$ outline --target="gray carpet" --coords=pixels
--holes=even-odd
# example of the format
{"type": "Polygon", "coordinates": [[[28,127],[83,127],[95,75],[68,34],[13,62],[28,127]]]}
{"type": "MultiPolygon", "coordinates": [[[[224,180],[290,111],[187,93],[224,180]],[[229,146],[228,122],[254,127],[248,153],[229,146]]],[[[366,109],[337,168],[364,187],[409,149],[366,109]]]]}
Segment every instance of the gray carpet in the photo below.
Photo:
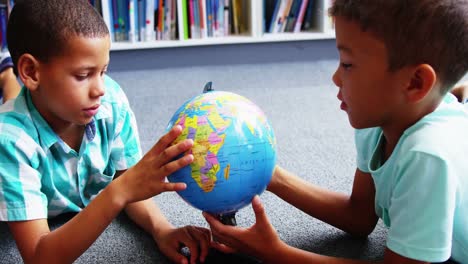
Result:
{"type": "MultiPolygon", "coordinates": [[[[261,60],[251,60],[246,63],[235,59],[237,53],[233,53],[231,61],[216,63],[189,63],[187,67],[184,63],[163,64],[149,69],[127,66],[121,59],[118,65],[111,67],[109,75],[119,82],[126,92],[137,118],[143,151],[147,151],[163,133],[167,123],[174,112],[184,101],[200,93],[206,81],[213,81],[215,89],[238,93],[257,103],[267,115],[275,130],[278,144],[278,163],[284,167],[313,183],[333,190],[350,193],[355,166],[355,153],[353,139],[353,131],[349,125],[345,113],[341,112],[336,97],[337,89],[330,80],[337,63],[333,52],[321,57],[319,51],[312,60],[301,57],[305,50],[324,47],[299,46],[293,44],[292,58],[275,61],[261,60]]],[[[373,260],[382,259],[386,233],[380,221],[374,232],[366,239],[356,239],[299,211],[270,193],[266,192],[261,196],[271,221],[282,239],[292,246],[326,255],[373,260]]],[[[170,263],[160,253],[151,238],[122,214],[112,223],[92,246],[75,263],[170,263]]],[[[174,193],[159,195],[154,199],[175,226],[191,225],[207,226],[200,212],[188,205],[174,193]]],[[[0,263],[21,263],[21,258],[5,223],[0,223],[0,263]]],[[[250,263],[255,261],[244,256],[223,254],[212,251],[206,263],[250,263]]],[[[248,226],[253,223],[254,217],[251,206],[238,211],[237,220],[239,226],[248,226]]],[[[52,228],[59,226],[72,216],[67,215],[50,221],[52,228]]],[[[166,57],[169,51],[152,51],[166,57]]],[[[257,58],[268,58],[257,50],[257,58]]],[[[143,60],[136,53],[135,57],[126,59],[143,60]]],[[[125,55],[116,53],[111,55],[120,58],[125,55]]],[[[176,49],[172,52],[188,52],[176,49]]],[[[156,55],[149,60],[158,60],[156,55]]],[[[193,61],[198,57],[192,53],[193,61]]],[[[245,58],[250,55],[239,54],[245,58]]],[[[335,45],[331,42],[325,45],[335,45]]]]}

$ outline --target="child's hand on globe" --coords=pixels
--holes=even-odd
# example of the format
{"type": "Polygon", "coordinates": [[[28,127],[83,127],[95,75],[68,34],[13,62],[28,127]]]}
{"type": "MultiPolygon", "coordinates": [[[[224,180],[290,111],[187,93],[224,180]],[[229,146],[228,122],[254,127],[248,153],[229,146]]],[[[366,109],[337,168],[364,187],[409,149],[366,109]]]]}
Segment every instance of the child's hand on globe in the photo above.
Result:
{"type": "Polygon", "coordinates": [[[182,130],[180,126],[174,126],[168,133],[161,137],[151,150],[149,150],[139,162],[120,176],[116,181],[120,181],[120,196],[128,203],[144,200],[152,197],[163,192],[184,190],[186,187],[186,183],[170,183],[165,180],[168,175],[190,164],[193,160],[193,155],[189,154],[181,155],[188,151],[193,145],[193,139],[184,140],[174,145],[170,145],[180,134],[182,130]]]}

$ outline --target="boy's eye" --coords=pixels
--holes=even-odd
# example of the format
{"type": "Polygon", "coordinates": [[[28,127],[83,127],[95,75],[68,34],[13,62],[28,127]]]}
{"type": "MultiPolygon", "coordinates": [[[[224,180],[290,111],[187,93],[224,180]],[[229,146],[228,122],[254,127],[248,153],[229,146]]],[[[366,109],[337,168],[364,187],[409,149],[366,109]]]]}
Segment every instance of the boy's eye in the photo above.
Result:
{"type": "Polygon", "coordinates": [[[348,69],[352,67],[352,64],[345,63],[341,63],[341,67],[345,69],[348,69]]]}
{"type": "Polygon", "coordinates": [[[82,81],[80,80],[85,80],[88,76],[88,74],[76,74],[75,77],[76,79],[82,81]]]}

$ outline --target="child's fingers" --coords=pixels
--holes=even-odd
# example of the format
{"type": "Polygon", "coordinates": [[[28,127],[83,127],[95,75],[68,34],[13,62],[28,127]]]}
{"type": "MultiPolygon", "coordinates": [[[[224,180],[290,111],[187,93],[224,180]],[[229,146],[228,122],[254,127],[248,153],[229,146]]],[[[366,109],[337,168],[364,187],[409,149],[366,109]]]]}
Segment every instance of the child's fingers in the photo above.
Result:
{"type": "Polygon", "coordinates": [[[203,212],[203,215],[208,223],[212,232],[214,237],[217,239],[222,239],[220,240],[228,239],[232,237],[236,237],[236,227],[225,225],[218,220],[214,217],[206,212],[203,212]]]}
{"type": "Polygon", "coordinates": [[[184,264],[188,264],[187,258],[182,254],[175,250],[168,252],[165,253],[169,259],[170,259],[176,263],[184,264]]]}
{"type": "Polygon", "coordinates": [[[256,223],[264,224],[269,222],[268,218],[266,214],[263,206],[258,195],[255,195],[252,201],[252,205],[255,215],[256,219],[256,223]]]}
{"type": "Polygon", "coordinates": [[[201,262],[204,262],[209,252],[211,241],[211,235],[210,231],[206,229],[202,229],[195,227],[194,226],[191,230],[191,234],[198,242],[200,251],[199,253],[199,257],[201,262]]]}
{"type": "Polygon", "coordinates": [[[169,145],[180,135],[182,131],[182,127],[179,125],[175,125],[171,130],[161,137],[158,141],[152,148],[149,152],[153,152],[157,155],[161,153],[169,145]]]}
{"type": "Polygon", "coordinates": [[[166,164],[158,169],[162,172],[158,175],[163,178],[186,166],[193,162],[194,158],[192,154],[188,154],[178,159],[172,161],[166,164]]]}
{"type": "Polygon", "coordinates": [[[213,241],[211,244],[211,246],[217,250],[227,254],[232,254],[237,252],[238,251],[224,244],[220,243],[216,241],[213,241]]]}
{"type": "Polygon", "coordinates": [[[181,191],[186,189],[186,184],[181,182],[177,183],[172,183],[164,182],[162,186],[162,190],[161,192],[181,191]]]}
{"type": "Polygon", "coordinates": [[[195,243],[197,242],[192,241],[192,242],[187,245],[185,245],[189,248],[190,254],[190,263],[192,264],[196,264],[199,254],[199,249],[197,244],[195,243]]]}
{"type": "Polygon", "coordinates": [[[187,151],[192,147],[194,143],[192,139],[188,139],[178,143],[163,150],[156,160],[154,165],[158,168],[171,161],[176,157],[182,154],[187,151]]]}

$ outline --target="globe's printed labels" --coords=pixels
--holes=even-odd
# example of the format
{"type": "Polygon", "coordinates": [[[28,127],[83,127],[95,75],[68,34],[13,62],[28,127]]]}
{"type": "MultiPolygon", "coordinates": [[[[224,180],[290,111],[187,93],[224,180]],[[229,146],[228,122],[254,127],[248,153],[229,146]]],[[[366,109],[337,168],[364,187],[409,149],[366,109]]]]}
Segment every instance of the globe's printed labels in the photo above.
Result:
{"type": "Polygon", "coordinates": [[[254,195],[263,192],[270,179],[276,160],[276,143],[274,133],[263,112],[255,104],[243,97],[233,93],[215,91],[202,94],[186,102],[174,115],[168,125],[168,129],[177,124],[182,126],[183,132],[174,143],[187,139],[194,139],[194,145],[191,151],[194,157],[194,162],[189,166],[180,170],[169,177],[169,181],[182,181],[187,183],[187,189],[179,193],[186,201],[199,209],[216,213],[223,213],[235,211],[248,204],[254,195]]]}

